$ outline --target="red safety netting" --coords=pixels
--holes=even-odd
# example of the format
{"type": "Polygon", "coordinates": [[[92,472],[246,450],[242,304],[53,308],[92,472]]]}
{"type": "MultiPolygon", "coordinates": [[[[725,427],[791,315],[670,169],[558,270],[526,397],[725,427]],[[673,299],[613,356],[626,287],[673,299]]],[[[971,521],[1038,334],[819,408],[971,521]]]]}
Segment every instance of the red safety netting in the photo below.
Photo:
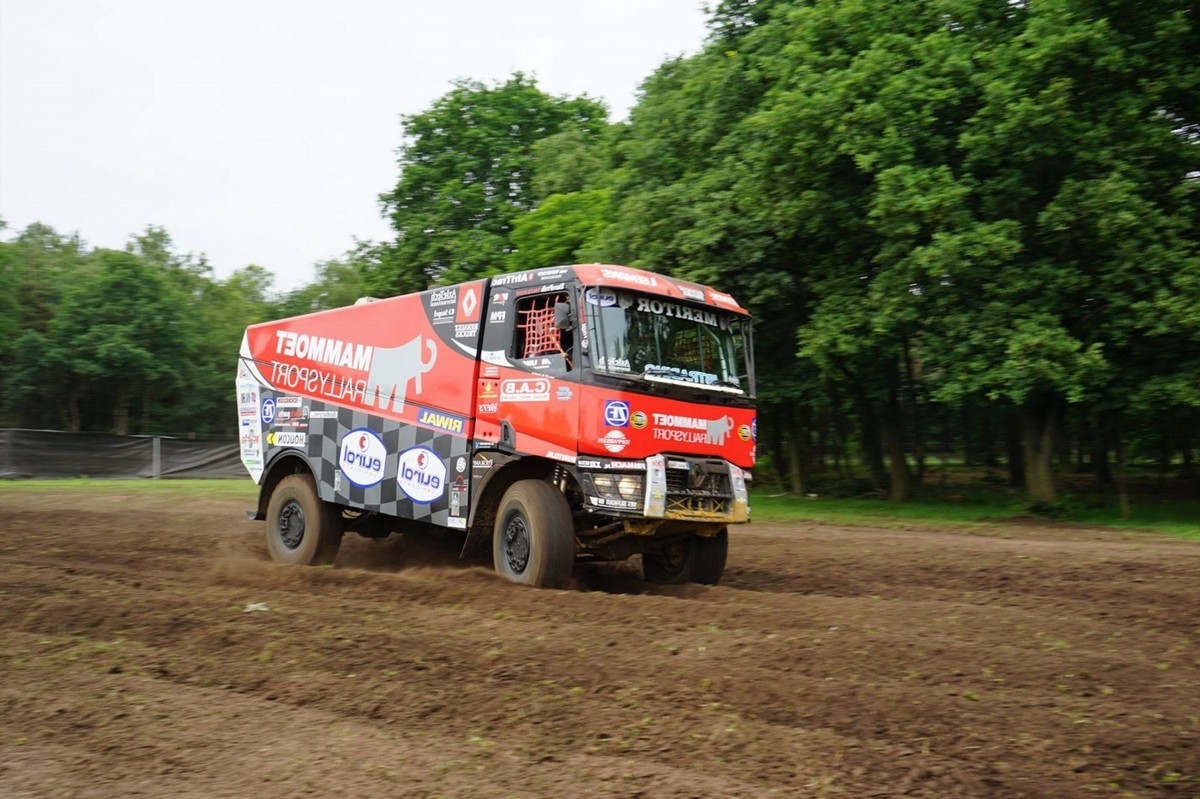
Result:
{"type": "Polygon", "coordinates": [[[562,331],[554,326],[554,305],[557,298],[552,297],[534,299],[528,307],[519,310],[520,320],[517,325],[523,332],[524,344],[522,357],[529,357],[554,353],[565,353],[561,341],[562,331]]]}

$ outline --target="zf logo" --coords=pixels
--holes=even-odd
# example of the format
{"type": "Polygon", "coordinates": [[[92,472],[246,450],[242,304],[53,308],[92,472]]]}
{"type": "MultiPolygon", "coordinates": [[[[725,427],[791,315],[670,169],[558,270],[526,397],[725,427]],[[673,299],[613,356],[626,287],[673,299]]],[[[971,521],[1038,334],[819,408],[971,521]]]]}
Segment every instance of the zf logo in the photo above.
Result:
{"type": "Polygon", "coordinates": [[[276,402],[274,398],[267,398],[262,401],[261,416],[262,422],[269,425],[274,422],[276,414],[276,402]]]}
{"type": "Polygon", "coordinates": [[[629,404],[624,401],[610,400],[605,402],[604,413],[605,424],[610,427],[625,427],[628,425],[630,416],[629,404]]]}

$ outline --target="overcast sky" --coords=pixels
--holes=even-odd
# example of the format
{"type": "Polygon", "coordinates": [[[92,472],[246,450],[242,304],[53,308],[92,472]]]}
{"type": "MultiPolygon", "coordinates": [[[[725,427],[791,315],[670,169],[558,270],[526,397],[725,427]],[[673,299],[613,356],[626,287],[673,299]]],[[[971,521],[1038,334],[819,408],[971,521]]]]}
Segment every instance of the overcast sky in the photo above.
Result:
{"type": "Polygon", "coordinates": [[[395,151],[401,140],[400,116],[425,110],[459,78],[498,82],[519,70],[536,76],[542,89],[552,94],[588,94],[606,102],[614,119],[625,118],[641,83],[666,57],[698,51],[705,35],[704,0],[240,0],[0,0],[0,216],[15,230],[40,220],[63,232],[77,232],[92,246],[119,247],[150,223],[167,228],[180,251],[205,252],[220,277],[252,262],[275,272],[277,289],[291,289],[311,279],[313,263],[349,250],[355,238],[380,240],[390,237],[376,198],[397,181],[395,151]]]}

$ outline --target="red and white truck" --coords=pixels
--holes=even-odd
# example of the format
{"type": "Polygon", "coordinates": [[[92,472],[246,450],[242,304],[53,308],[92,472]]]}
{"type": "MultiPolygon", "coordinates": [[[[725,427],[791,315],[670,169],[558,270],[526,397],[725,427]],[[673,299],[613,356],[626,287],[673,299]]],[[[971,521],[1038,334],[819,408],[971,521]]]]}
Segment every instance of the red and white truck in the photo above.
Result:
{"type": "Polygon", "coordinates": [[[275,560],[295,564],[332,563],[345,531],[370,536],[452,530],[464,535],[464,554],[490,547],[496,570],[514,581],[543,587],[567,583],[576,560],[621,560],[640,553],[646,580],[665,583],[717,583],[725,566],[729,525],[749,521],[747,488],[756,447],[751,324],[748,315],[731,296],[711,288],[629,267],[596,264],[546,268],[493,277],[252,326],[245,331],[236,372],[242,461],[261,489],[255,519],[266,520],[268,549],[275,560]]]}

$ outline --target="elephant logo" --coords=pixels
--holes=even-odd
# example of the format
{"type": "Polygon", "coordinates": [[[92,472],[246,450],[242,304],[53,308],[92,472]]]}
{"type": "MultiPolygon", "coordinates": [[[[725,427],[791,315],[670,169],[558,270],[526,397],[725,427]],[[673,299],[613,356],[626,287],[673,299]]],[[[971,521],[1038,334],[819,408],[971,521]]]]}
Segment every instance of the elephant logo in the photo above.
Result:
{"type": "Polygon", "coordinates": [[[432,369],[437,360],[437,347],[432,339],[425,339],[425,348],[428,353],[428,360],[422,360],[422,336],[418,335],[402,346],[393,348],[376,348],[367,380],[368,391],[374,395],[378,409],[387,409],[390,402],[390,410],[397,413],[404,411],[409,384],[415,380],[414,396],[422,393],[422,375],[432,369]]]}
{"type": "Polygon", "coordinates": [[[705,443],[719,446],[723,446],[727,436],[733,429],[733,419],[729,416],[725,416],[717,419],[706,421],[706,428],[705,443]]]}

